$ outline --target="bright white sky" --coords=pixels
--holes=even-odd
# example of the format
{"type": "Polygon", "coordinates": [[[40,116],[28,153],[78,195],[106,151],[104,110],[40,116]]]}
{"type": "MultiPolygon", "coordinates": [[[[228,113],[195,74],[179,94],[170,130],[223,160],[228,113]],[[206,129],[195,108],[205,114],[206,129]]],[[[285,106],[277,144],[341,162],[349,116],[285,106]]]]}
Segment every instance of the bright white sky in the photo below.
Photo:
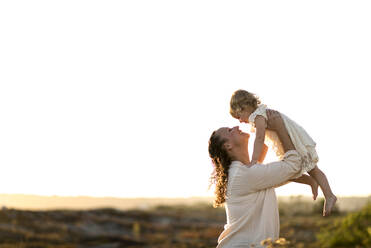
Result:
{"type": "MultiPolygon", "coordinates": [[[[15,193],[49,195],[78,195],[132,197],[169,197],[212,196],[213,192],[207,188],[211,165],[207,150],[207,143],[212,131],[222,126],[240,125],[228,114],[230,95],[240,87],[258,94],[265,104],[284,113],[304,127],[317,143],[320,160],[319,166],[327,175],[334,192],[339,195],[367,195],[371,194],[370,134],[371,120],[370,116],[371,50],[371,5],[369,1],[162,1],[13,1],[0,1],[0,164],[1,168],[0,193],[15,193]]],[[[277,190],[280,195],[300,194],[311,195],[310,187],[292,183],[277,190]]],[[[275,160],[274,155],[270,154],[267,161],[275,160]]]]}

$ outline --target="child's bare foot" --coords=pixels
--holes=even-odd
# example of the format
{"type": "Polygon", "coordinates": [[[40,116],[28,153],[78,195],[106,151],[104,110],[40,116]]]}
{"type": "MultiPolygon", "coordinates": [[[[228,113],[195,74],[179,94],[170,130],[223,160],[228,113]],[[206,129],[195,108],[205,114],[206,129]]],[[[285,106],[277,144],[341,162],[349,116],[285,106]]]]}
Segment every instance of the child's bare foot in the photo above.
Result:
{"type": "Polygon", "coordinates": [[[318,186],[319,186],[317,182],[316,182],[314,179],[312,183],[311,181],[311,187],[313,196],[313,200],[317,200],[316,199],[318,195],[318,186]]]}
{"type": "Polygon", "coordinates": [[[337,200],[337,197],[334,195],[331,196],[327,198],[325,198],[323,213],[323,216],[329,216],[331,213],[332,209],[334,206],[337,200]]]}

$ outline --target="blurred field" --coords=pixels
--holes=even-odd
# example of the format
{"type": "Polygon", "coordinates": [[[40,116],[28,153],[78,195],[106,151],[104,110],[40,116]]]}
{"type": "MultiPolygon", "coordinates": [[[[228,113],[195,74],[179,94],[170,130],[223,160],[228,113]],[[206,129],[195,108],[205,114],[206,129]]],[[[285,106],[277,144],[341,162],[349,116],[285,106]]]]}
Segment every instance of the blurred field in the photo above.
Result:
{"type": "MultiPolygon", "coordinates": [[[[175,247],[184,248],[208,248],[215,247],[217,243],[217,238],[223,229],[226,220],[224,208],[213,209],[210,203],[200,203],[189,206],[181,205],[160,205],[146,209],[119,210],[112,208],[107,208],[84,210],[49,210],[45,211],[8,209],[4,207],[0,212],[0,248],[49,248],[53,247],[64,248],[127,248],[136,247],[171,248],[175,247]]],[[[371,219],[370,215],[371,205],[363,204],[363,210],[347,212],[336,209],[330,218],[321,217],[322,205],[320,198],[314,204],[300,197],[296,197],[289,200],[281,201],[279,206],[281,226],[281,236],[288,240],[289,244],[281,247],[369,247],[367,242],[371,242],[371,219]],[[344,237],[343,231],[351,236],[344,241],[335,236],[344,237]],[[353,242],[360,242],[358,246],[353,242]],[[331,246],[330,241],[336,245],[331,246]]]]}

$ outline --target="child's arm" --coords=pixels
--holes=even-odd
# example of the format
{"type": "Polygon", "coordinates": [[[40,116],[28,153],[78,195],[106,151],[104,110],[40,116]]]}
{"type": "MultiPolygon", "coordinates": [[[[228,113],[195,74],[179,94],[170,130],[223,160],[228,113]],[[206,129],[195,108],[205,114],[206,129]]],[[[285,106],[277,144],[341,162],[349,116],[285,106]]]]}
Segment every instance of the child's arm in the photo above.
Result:
{"type": "Polygon", "coordinates": [[[264,143],[263,145],[262,152],[260,158],[258,159],[258,163],[261,163],[259,164],[263,163],[264,160],[266,156],[268,149],[268,145],[267,147],[264,143]]]}
{"type": "Polygon", "coordinates": [[[264,117],[259,115],[255,117],[256,136],[254,144],[254,148],[252,157],[251,164],[255,164],[259,159],[262,153],[263,149],[264,141],[265,137],[266,121],[264,117]]]}

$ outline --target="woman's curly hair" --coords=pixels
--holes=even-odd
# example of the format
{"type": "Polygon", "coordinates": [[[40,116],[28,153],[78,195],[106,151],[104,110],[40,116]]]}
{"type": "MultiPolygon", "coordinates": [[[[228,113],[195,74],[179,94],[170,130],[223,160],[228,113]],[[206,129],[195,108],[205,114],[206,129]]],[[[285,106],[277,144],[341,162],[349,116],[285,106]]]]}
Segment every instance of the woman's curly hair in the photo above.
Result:
{"type": "Polygon", "coordinates": [[[240,89],[240,90],[235,91],[232,95],[230,102],[230,113],[233,117],[238,119],[240,114],[246,108],[244,107],[250,106],[256,109],[261,102],[258,97],[254,94],[245,90],[240,89]]]}
{"type": "Polygon", "coordinates": [[[214,130],[209,140],[209,144],[208,148],[210,157],[212,161],[214,167],[214,171],[210,178],[210,185],[215,184],[216,185],[215,192],[216,197],[213,204],[214,208],[221,206],[226,200],[226,195],[228,179],[228,171],[231,163],[231,159],[228,153],[224,147],[225,139],[221,139],[214,130]]]}

